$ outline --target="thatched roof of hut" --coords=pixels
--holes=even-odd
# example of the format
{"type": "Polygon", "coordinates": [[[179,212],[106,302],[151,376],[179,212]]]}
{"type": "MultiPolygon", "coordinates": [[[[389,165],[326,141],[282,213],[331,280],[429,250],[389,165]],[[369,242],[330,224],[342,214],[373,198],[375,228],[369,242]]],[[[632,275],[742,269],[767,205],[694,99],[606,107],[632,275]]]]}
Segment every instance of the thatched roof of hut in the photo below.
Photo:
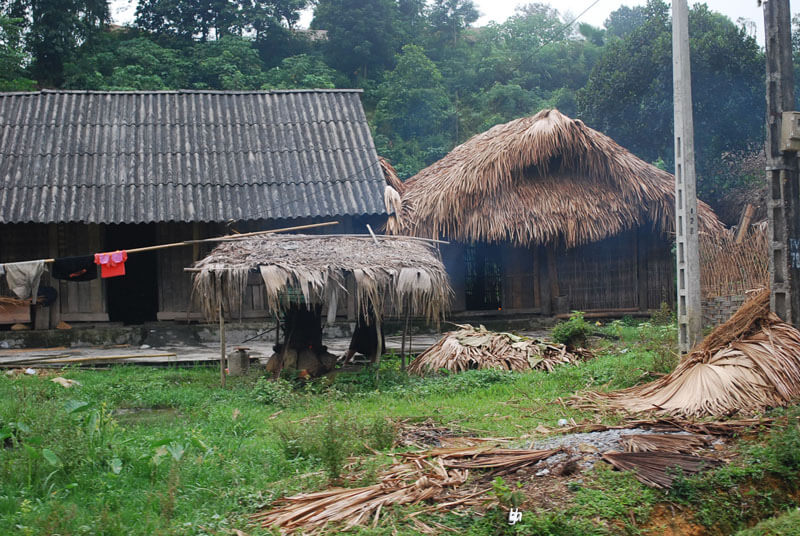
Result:
{"type": "Polygon", "coordinates": [[[259,273],[265,286],[267,310],[277,313],[295,303],[329,303],[347,288],[348,278],[354,285],[357,312],[366,312],[371,305],[375,310],[398,314],[403,311],[435,321],[443,319],[452,291],[441,259],[436,249],[426,242],[413,238],[377,236],[378,244],[369,236],[347,235],[266,235],[223,242],[206,257],[196,263],[193,290],[207,318],[215,319],[221,302],[223,309],[232,312],[240,309],[251,272],[259,273]]]}
{"type": "MultiPolygon", "coordinates": [[[[411,235],[447,238],[460,241],[511,242],[518,245],[543,244],[562,244],[569,247],[601,240],[626,230],[648,224],[663,233],[674,230],[674,181],[672,175],[638,158],[605,135],[588,127],[581,120],[574,120],[552,109],[494,127],[473,137],[404,183],[403,206],[400,232],[411,235]]],[[[699,202],[700,231],[712,232],[723,227],[709,206],[699,202]]]]}

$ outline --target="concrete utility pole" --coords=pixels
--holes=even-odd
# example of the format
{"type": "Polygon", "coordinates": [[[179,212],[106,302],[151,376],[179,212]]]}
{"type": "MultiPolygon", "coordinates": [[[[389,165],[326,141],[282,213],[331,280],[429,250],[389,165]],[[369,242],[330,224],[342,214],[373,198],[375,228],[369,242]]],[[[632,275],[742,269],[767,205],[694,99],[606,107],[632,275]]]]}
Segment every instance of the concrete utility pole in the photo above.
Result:
{"type": "Polygon", "coordinates": [[[789,0],[768,0],[764,5],[767,94],[767,134],[766,145],[770,250],[771,309],[779,316],[796,327],[800,326],[800,201],[800,189],[798,185],[797,151],[800,146],[797,116],[789,111],[794,109],[794,85],[791,46],[790,11],[789,0]]]}
{"type": "Polygon", "coordinates": [[[686,0],[676,0],[672,2],[674,117],[675,155],[675,182],[677,261],[677,288],[679,340],[679,348],[682,353],[688,352],[701,338],[702,318],[700,287],[700,271],[693,127],[690,60],[688,26],[688,10],[686,0]]]}

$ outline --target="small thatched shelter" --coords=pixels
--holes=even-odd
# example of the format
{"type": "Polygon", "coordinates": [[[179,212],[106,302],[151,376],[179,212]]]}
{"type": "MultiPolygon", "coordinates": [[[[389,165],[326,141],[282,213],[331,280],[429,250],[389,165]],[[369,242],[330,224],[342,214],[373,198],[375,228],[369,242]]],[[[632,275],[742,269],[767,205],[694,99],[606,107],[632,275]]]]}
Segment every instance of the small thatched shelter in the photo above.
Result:
{"type": "MultiPolygon", "coordinates": [[[[446,156],[405,182],[399,233],[448,239],[462,244],[442,251],[457,293],[453,309],[507,309],[549,312],[551,302],[564,309],[635,311],[659,306],[662,301],[672,301],[675,291],[669,236],[674,230],[674,176],[634,156],[605,135],[552,109],[494,127],[457,147],[446,156]]],[[[699,231],[716,232],[722,225],[708,205],[699,202],[699,231]]]]}
{"type": "Polygon", "coordinates": [[[425,241],[413,238],[360,235],[268,235],[260,237],[223,242],[206,257],[195,264],[193,291],[208,319],[217,319],[220,309],[234,316],[242,305],[250,278],[260,278],[265,294],[265,308],[274,315],[284,317],[284,348],[290,347],[299,353],[311,349],[316,356],[326,353],[321,344],[321,320],[324,306],[329,324],[335,319],[338,304],[348,303],[365,321],[381,323],[382,314],[399,315],[406,312],[437,323],[444,318],[452,293],[443,264],[436,249],[425,241]]]}

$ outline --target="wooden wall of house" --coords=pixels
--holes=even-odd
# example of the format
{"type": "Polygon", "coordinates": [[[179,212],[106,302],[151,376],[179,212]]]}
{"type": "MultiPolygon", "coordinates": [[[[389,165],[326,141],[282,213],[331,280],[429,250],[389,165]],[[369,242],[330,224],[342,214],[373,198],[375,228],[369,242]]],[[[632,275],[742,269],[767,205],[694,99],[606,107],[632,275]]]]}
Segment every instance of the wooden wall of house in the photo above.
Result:
{"type": "MultiPolygon", "coordinates": [[[[14,262],[76,255],[85,255],[100,251],[102,246],[102,231],[99,225],[71,224],[8,224],[0,225],[0,262],[14,262]]],[[[55,304],[48,308],[38,308],[36,316],[36,327],[41,328],[54,327],[61,320],[69,322],[94,321],[107,321],[108,317],[105,296],[105,288],[100,279],[87,282],[68,282],[51,279],[48,271],[43,275],[40,285],[54,287],[58,293],[58,298],[55,304]]]]}
{"type": "MultiPolygon", "coordinates": [[[[550,314],[551,295],[555,292],[565,297],[567,307],[572,310],[636,310],[657,309],[662,302],[674,304],[674,262],[668,241],[647,228],[630,231],[602,241],[570,249],[555,249],[554,264],[556,272],[555,285],[550,275],[547,251],[545,247],[517,248],[506,245],[498,248],[502,266],[502,309],[510,312],[550,314]]],[[[442,247],[442,253],[455,295],[450,307],[453,312],[467,311],[465,297],[465,252],[470,246],[456,243],[442,247]]]]}
{"type": "Polygon", "coordinates": [[[561,294],[566,295],[570,310],[644,310],[658,308],[663,300],[671,305],[674,301],[674,261],[670,252],[670,246],[665,237],[655,234],[648,227],[622,233],[605,240],[564,251],[557,252],[558,280],[561,294]]]}
{"type": "MultiPolygon", "coordinates": [[[[108,321],[106,290],[104,282],[99,277],[93,281],[79,282],[58,281],[59,303],[59,309],[61,320],[68,322],[87,322],[108,321]]],[[[52,248],[53,241],[57,244],[53,256],[58,257],[82,255],[89,255],[104,251],[103,239],[104,235],[103,226],[95,224],[68,223],[50,225],[50,236],[48,241],[52,248]],[[56,235],[54,241],[52,234],[56,235]]]]}

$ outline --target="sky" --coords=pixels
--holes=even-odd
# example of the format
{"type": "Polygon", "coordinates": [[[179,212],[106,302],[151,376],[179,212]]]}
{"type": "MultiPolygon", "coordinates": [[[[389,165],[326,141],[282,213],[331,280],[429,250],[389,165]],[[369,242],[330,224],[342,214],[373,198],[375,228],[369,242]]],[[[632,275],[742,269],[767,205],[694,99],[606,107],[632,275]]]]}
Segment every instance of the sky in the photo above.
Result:
{"type": "MultiPolygon", "coordinates": [[[[571,19],[587,10],[578,20],[597,26],[602,26],[609,13],[623,5],[632,6],[645,4],[647,0],[595,0],[561,0],[549,2],[538,0],[543,3],[548,3],[557,9],[562,15],[569,14],[571,19]]],[[[756,0],[704,0],[711,10],[726,14],[734,23],[741,17],[756,23],[755,35],[759,43],[763,45],[764,40],[763,29],[763,13],[756,0]]],[[[491,21],[502,22],[514,13],[516,6],[531,3],[524,0],[473,0],[482,16],[475,25],[483,25],[491,21]]],[[[137,0],[111,0],[111,11],[114,22],[120,24],[127,24],[133,20],[137,0]]],[[[307,26],[311,18],[310,12],[301,17],[301,26],[307,26]]],[[[696,0],[689,0],[689,5],[694,4],[696,0]]]]}

